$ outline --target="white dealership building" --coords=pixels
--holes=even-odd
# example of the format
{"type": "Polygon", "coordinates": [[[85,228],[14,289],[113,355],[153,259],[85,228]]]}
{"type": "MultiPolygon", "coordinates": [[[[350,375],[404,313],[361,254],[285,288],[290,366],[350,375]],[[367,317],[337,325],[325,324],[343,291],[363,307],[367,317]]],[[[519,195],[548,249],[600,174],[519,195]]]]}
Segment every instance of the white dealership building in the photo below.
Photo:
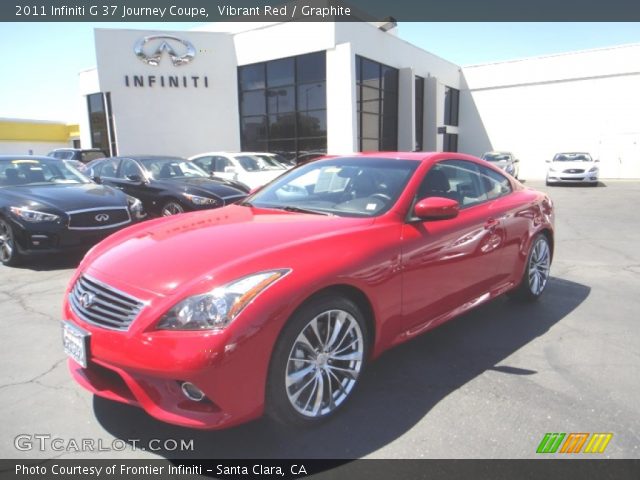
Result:
{"type": "Polygon", "coordinates": [[[164,154],[188,156],[207,151],[277,151],[293,156],[320,151],[338,154],[367,150],[448,150],[480,155],[487,150],[511,150],[521,161],[521,177],[542,178],[546,160],[558,151],[586,151],[601,160],[602,177],[640,179],[640,45],[630,45],[467,67],[461,67],[400,39],[394,23],[341,22],[331,23],[286,22],[265,24],[214,23],[195,31],[178,32],[100,29],[95,30],[97,68],[80,73],[80,90],[82,95],[81,136],[83,147],[99,147],[118,154],[164,154]]]}

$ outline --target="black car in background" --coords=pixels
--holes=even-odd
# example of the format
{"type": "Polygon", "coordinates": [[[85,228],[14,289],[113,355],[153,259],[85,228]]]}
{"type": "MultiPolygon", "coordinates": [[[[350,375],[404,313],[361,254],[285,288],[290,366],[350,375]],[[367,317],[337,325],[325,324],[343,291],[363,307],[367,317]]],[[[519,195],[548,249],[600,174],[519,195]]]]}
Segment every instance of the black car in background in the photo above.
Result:
{"type": "Polygon", "coordinates": [[[111,185],[142,201],[145,211],[155,216],[166,216],[189,211],[216,208],[245,199],[249,189],[236,182],[212,178],[194,163],[179,157],[157,156],[128,156],[126,157],[113,157],[95,161],[87,166],[85,173],[99,183],[111,185]]]}
{"type": "Polygon", "coordinates": [[[63,160],[73,160],[81,162],[85,164],[93,160],[104,158],[108,156],[105,152],[100,149],[95,148],[89,149],[62,148],[60,149],[56,149],[48,153],[47,156],[63,160]]]}
{"type": "Polygon", "coordinates": [[[47,157],[29,156],[0,156],[0,262],[6,265],[15,265],[25,256],[38,253],[51,253],[77,248],[89,247],[110,234],[144,217],[141,201],[108,186],[97,185],[66,162],[47,157]]]}

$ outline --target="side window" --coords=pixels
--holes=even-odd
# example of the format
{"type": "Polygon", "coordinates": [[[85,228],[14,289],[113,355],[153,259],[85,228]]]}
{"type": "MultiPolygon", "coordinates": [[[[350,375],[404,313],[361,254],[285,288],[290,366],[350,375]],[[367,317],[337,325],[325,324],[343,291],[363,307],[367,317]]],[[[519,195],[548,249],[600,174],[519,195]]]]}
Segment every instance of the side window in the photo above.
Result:
{"type": "Polygon", "coordinates": [[[142,178],[142,172],[137,164],[133,161],[129,159],[125,159],[123,162],[120,174],[118,178],[129,179],[133,176],[137,176],[142,178]]]}
{"type": "Polygon", "coordinates": [[[226,158],[224,157],[213,157],[213,161],[215,162],[215,166],[214,171],[219,172],[224,172],[226,167],[228,166],[232,166],[231,162],[226,158]]]}
{"type": "Polygon", "coordinates": [[[490,169],[478,166],[474,163],[463,160],[446,160],[437,163],[426,174],[418,190],[417,200],[429,197],[440,197],[449,198],[457,201],[461,208],[469,207],[506,194],[512,190],[507,178],[490,169]]]}
{"type": "Polygon", "coordinates": [[[489,168],[478,166],[479,172],[481,179],[481,187],[488,200],[492,200],[508,194],[512,192],[511,184],[505,176],[489,168]]]}
{"type": "Polygon", "coordinates": [[[204,156],[206,157],[200,157],[196,159],[195,160],[196,165],[203,169],[208,173],[214,171],[214,161],[213,157],[209,156],[204,156]]]}
{"type": "Polygon", "coordinates": [[[116,174],[119,160],[113,159],[103,162],[105,163],[100,163],[94,167],[95,175],[96,176],[111,178],[116,178],[116,174]]]}

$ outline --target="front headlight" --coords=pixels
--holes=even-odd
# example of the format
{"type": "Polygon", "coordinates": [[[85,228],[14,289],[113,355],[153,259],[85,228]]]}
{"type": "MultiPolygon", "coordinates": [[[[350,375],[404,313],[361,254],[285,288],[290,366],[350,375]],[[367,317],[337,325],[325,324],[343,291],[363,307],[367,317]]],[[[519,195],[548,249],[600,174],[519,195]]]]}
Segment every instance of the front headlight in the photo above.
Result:
{"type": "Polygon", "coordinates": [[[548,171],[554,173],[556,172],[556,169],[555,169],[551,167],[550,167],[548,171]]]}
{"type": "Polygon", "coordinates": [[[598,171],[598,167],[592,167],[589,171],[589,173],[597,172],[598,171]]]}
{"type": "Polygon", "coordinates": [[[223,329],[230,324],[250,302],[268,287],[289,273],[291,269],[280,269],[253,274],[242,278],[215,289],[209,293],[188,297],[171,308],[161,319],[156,328],[160,329],[185,330],[223,329]]]}
{"type": "Polygon", "coordinates": [[[137,198],[127,195],[128,208],[133,216],[138,220],[143,219],[146,215],[141,201],[137,198]]]}
{"type": "Polygon", "coordinates": [[[182,195],[195,205],[199,206],[212,205],[217,205],[217,199],[189,194],[184,192],[182,195]]]}
{"type": "Polygon", "coordinates": [[[506,172],[512,175],[515,170],[513,165],[511,164],[509,164],[505,169],[506,172]]]}
{"type": "Polygon", "coordinates": [[[36,223],[43,222],[53,222],[59,220],[59,216],[54,214],[46,213],[21,207],[10,207],[10,211],[15,215],[24,220],[28,222],[36,223]]]}

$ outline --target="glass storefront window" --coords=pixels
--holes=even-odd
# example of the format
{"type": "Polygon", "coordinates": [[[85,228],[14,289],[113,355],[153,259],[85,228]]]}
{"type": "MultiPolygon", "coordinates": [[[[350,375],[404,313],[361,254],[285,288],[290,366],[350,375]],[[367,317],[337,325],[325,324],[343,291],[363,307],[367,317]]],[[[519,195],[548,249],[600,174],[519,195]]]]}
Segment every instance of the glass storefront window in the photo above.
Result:
{"type": "Polygon", "coordinates": [[[295,158],[311,151],[326,152],[327,144],[326,121],[326,63],[325,51],[238,67],[241,125],[241,142],[243,151],[268,151],[282,154],[289,158],[295,158]]]}

